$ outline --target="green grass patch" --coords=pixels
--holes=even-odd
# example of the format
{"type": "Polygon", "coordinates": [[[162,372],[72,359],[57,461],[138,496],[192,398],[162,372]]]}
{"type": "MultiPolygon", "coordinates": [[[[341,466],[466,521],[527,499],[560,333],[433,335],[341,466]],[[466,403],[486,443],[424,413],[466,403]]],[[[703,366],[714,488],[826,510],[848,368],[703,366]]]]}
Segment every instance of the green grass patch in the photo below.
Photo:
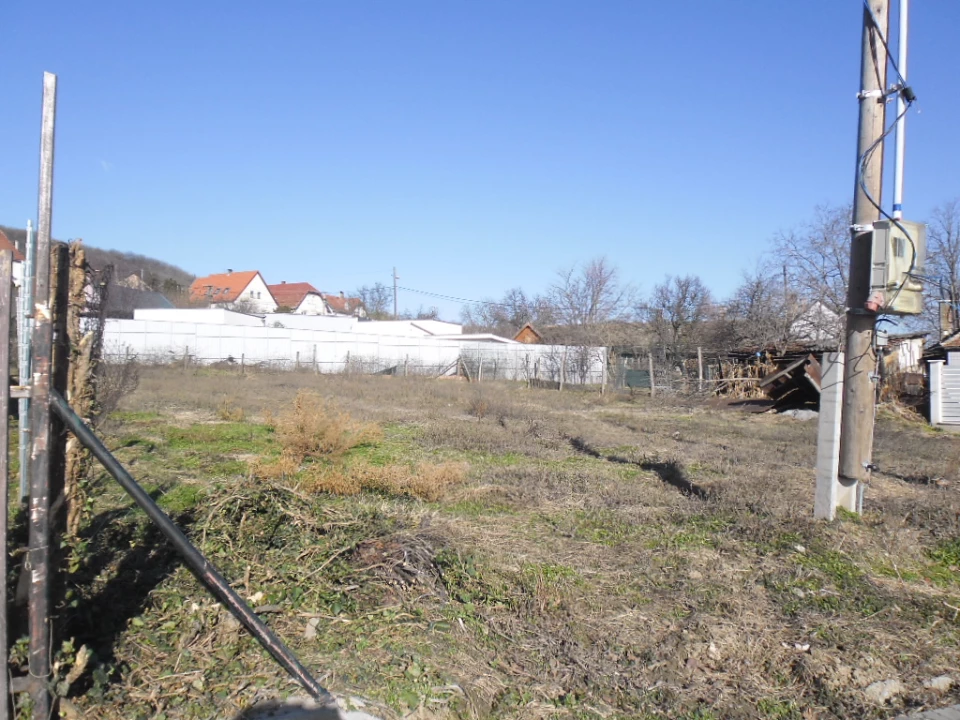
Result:
{"type": "Polygon", "coordinates": [[[169,514],[174,515],[190,511],[196,508],[206,496],[206,493],[198,486],[190,484],[180,484],[159,497],[158,504],[169,514]]]}
{"type": "Polygon", "coordinates": [[[565,515],[554,520],[559,530],[567,532],[575,538],[594,543],[610,546],[616,546],[634,539],[639,534],[640,530],[637,526],[619,517],[616,513],[606,510],[579,510],[570,515],[565,515]]]}
{"type": "Polygon", "coordinates": [[[487,501],[479,499],[464,499],[445,506],[439,506],[439,509],[445,512],[462,517],[475,518],[486,516],[494,516],[511,515],[516,514],[516,509],[509,505],[501,502],[493,501],[487,501]]]}
{"type": "Polygon", "coordinates": [[[853,612],[865,616],[871,616],[888,606],[889,602],[869,580],[866,574],[846,555],[837,551],[809,548],[804,552],[797,552],[789,557],[800,568],[799,572],[787,569],[774,580],[768,579],[768,587],[776,591],[780,597],[784,613],[794,615],[805,608],[823,612],[853,612]]]}
{"type": "Polygon", "coordinates": [[[159,412],[151,411],[117,411],[110,414],[109,419],[117,423],[125,425],[144,424],[155,424],[163,421],[163,417],[159,412]]]}
{"type": "Polygon", "coordinates": [[[792,701],[777,700],[768,698],[762,698],[757,703],[757,709],[760,714],[761,718],[773,720],[800,720],[803,716],[796,704],[792,701]]]}
{"type": "Polygon", "coordinates": [[[960,537],[940,543],[934,548],[926,552],[933,563],[924,573],[927,578],[939,585],[960,584],[960,537]]]}

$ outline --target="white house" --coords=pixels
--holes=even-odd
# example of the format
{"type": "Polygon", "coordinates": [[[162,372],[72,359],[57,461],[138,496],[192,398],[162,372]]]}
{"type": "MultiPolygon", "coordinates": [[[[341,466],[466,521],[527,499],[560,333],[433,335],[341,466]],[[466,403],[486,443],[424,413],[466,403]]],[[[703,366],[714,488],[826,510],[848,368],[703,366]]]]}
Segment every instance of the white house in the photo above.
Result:
{"type": "Polygon", "coordinates": [[[310,284],[306,282],[290,283],[282,282],[278,284],[268,286],[279,308],[288,308],[293,314],[306,315],[329,315],[333,314],[320,292],[310,284]]]}
{"type": "Polygon", "coordinates": [[[843,323],[843,318],[820,301],[816,301],[803,311],[790,327],[791,333],[796,341],[821,345],[831,345],[837,343],[842,331],[843,323]]]}
{"type": "Polygon", "coordinates": [[[229,270],[225,273],[198,278],[191,284],[190,293],[191,301],[198,304],[204,304],[255,313],[269,313],[277,310],[277,303],[263,279],[258,271],[246,271],[236,272],[229,270]]]}

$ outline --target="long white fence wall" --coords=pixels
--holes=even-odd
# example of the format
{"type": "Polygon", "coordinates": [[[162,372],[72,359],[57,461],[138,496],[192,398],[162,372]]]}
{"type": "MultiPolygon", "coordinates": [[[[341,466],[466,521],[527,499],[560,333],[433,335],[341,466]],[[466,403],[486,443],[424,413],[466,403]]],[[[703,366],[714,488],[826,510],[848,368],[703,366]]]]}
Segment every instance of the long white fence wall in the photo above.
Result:
{"type": "Polygon", "coordinates": [[[470,372],[488,378],[523,380],[534,378],[577,384],[598,384],[604,381],[606,349],[488,342],[431,337],[410,337],[345,331],[140,320],[108,319],[105,327],[104,350],[109,359],[134,355],[145,362],[170,362],[182,360],[204,364],[228,361],[267,365],[279,368],[315,367],[318,372],[382,372],[393,368],[409,374],[438,374],[462,359],[470,372]]]}

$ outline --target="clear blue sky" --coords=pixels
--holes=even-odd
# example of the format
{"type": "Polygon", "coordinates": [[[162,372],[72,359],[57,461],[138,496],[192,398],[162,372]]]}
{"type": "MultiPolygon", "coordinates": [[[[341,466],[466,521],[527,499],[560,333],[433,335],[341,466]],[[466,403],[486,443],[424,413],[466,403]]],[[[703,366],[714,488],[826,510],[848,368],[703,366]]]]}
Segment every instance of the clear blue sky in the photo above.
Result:
{"type": "MultiPolygon", "coordinates": [[[[775,232],[806,219],[816,203],[848,203],[853,190],[861,7],[859,0],[747,0],[672,2],[558,0],[263,2],[11,2],[2,9],[4,111],[0,115],[0,223],[18,225],[35,215],[41,72],[59,74],[54,236],[158,257],[198,274],[233,269],[260,269],[269,282],[306,280],[329,292],[389,280],[395,264],[404,286],[467,298],[498,296],[512,285],[543,292],[557,269],[604,253],[646,292],[666,274],[698,273],[719,296],[729,293],[775,232]]],[[[934,205],[960,194],[960,59],[956,47],[960,1],[912,2],[910,76],[922,111],[909,117],[905,214],[923,220],[934,205]]],[[[435,304],[431,299],[402,293],[401,307],[435,304]]],[[[447,317],[455,317],[459,306],[436,302],[447,317]]]]}

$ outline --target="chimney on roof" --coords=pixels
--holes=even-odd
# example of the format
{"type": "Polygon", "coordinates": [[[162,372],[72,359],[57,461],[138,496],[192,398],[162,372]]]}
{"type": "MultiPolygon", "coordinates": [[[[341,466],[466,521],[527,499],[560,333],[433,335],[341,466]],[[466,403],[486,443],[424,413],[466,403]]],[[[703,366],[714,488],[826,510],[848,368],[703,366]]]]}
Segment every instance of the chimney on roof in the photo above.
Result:
{"type": "Polygon", "coordinates": [[[281,284],[286,284],[286,282],[287,281],[283,280],[282,279],[281,284]]]}
{"type": "Polygon", "coordinates": [[[345,297],[344,292],[341,290],[339,293],[341,299],[345,297]]]}
{"type": "Polygon", "coordinates": [[[226,273],[227,275],[231,275],[233,271],[232,269],[228,268],[226,273]]]}

